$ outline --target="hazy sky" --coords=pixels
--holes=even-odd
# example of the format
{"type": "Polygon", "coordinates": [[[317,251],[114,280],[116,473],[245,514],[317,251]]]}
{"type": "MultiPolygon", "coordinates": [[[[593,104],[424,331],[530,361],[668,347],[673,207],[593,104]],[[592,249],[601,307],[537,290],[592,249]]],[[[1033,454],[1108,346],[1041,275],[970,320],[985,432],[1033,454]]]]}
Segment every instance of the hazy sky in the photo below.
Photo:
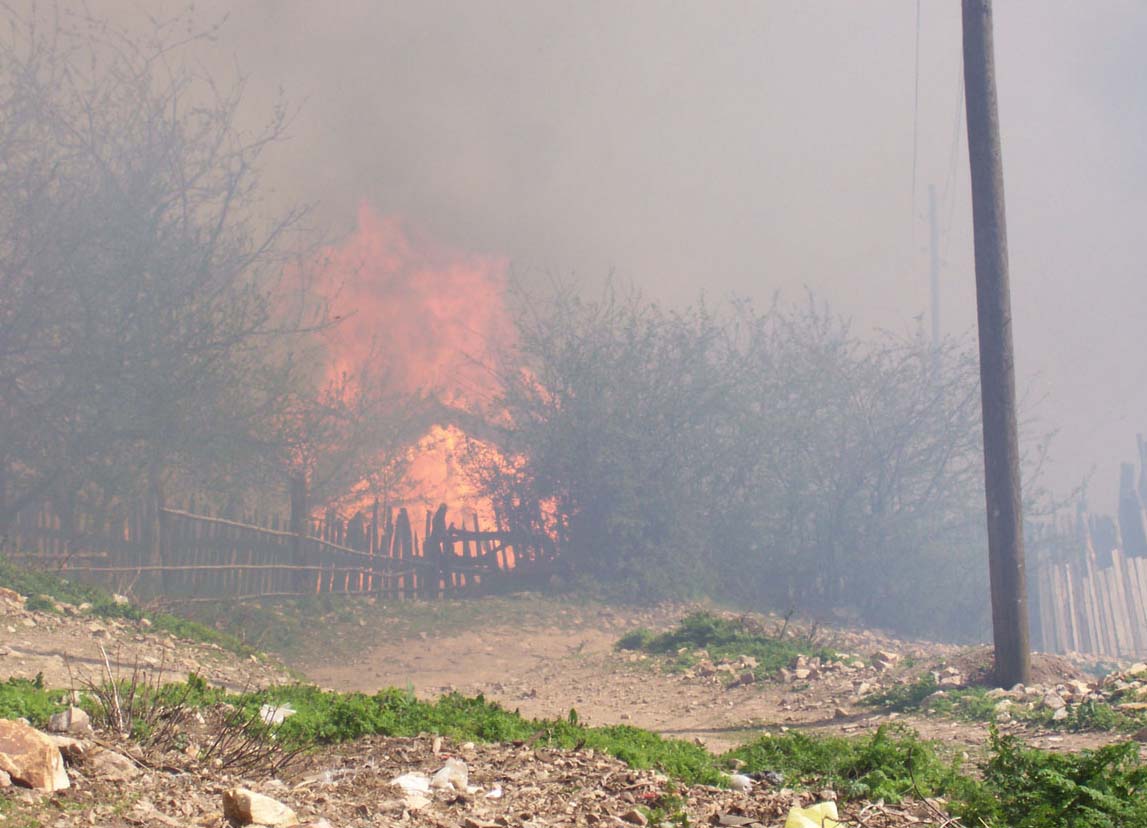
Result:
{"type": "MultiPolygon", "coordinates": [[[[946,333],[975,332],[966,142],[961,114],[959,2],[922,0],[916,188],[913,184],[915,0],[705,2],[342,0],[200,0],[204,15],[232,12],[216,56],[239,64],[251,78],[251,103],[257,107],[279,85],[302,109],[288,144],[275,153],[272,173],[282,196],[320,202],[320,216],[336,231],[350,229],[361,198],[455,248],[509,258],[519,273],[555,272],[597,282],[611,271],[670,303],[740,294],[768,300],[777,289],[797,299],[806,284],[861,326],[910,332],[928,305],[928,186],[934,183],[940,204],[943,321],[946,333]]],[[[996,0],[996,33],[1018,370],[1045,426],[1059,428],[1050,480],[1063,491],[1095,467],[1092,508],[1113,512],[1118,462],[1134,457],[1136,430],[1147,430],[1147,286],[1141,249],[1147,217],[1147,3],[996,0]]]]}

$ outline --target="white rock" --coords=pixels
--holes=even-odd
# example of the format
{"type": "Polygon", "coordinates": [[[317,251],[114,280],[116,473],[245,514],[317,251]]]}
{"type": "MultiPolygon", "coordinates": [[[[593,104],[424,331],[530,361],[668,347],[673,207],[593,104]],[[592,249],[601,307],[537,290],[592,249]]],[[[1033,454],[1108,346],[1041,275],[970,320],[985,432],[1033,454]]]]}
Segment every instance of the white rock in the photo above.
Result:
{"type": "Polygon", "coordinates": [[[115,781],[128,781],[140,775],[142,771],[137,764],[127,757],[114,751],[100,748],[95,748],[87,753],[84,760],[84,767],[94,776],[115,781]]]}
{"type": "Polygon", "coordinates": [[[1066,707],[1066,703],[1063,698],[1054,692],[1049,692],[1042,697],[1041,705],[1046,708],[1053,710],[1058,710],[1066,707]]]}
{"type": "Polygon", "coordinates": [[[223,793],[223,809],[225,817],[244,825],[258,824],[278,828],[285,826],[295,826],[300,823],[293,810],[279,801],[243,788],[232,788],[223,793]]]}
{"type": "Polygon", "coordinates": [[[48,730],[57,733],[65,733],[75,735],[86,735],[92,732],[89,716],[82,709],[75,706],[69,706],[66,710],[53,714],[49,721],[48,730]]]}

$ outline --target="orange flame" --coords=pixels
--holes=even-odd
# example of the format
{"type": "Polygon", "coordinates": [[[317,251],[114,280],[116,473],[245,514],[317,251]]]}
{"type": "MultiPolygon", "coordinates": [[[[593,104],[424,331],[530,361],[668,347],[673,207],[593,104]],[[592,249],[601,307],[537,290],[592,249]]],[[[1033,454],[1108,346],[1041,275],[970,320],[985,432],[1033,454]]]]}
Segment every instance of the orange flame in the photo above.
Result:
{"type": "MultiPolygon", "coordinates": [[[[481,414],[499,389],[492,370],[496,349],[512,343],[513,325],[506,304],[506,258],[469,254],[446,249],[408,230],[398,218],[380,216],[365,203],[358,209],[357,228],[343,243],[322,251],[320,286],[338,323],[326,333],[328,379],[350,376],[365,369],[378,372],[390,391],[407,394],[430,393],[446,405],[481,414]]],[[[475,514],[488,526],[493,522],[492,506],[479,495],[459,467],[468,437],[455,425],[434,425],[413,449],[406,491],[395,505],[432,508],[445,502],[454,522],[464,517],[470,526],[475,514]]]]}

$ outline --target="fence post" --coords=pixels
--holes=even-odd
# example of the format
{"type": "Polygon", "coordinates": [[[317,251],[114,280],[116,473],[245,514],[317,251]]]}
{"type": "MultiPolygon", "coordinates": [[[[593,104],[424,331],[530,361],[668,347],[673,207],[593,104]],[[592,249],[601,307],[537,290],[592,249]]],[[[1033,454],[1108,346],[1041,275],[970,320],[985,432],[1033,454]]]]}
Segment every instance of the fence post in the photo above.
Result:
{"type": "MultiPolygon", "coordinates": [[[[144,511],[145,526],[142,540],[145,552],[144,558],[145,564],[151,567],[162,567],[164,563],[164,544],[163,531],[165,524],[163,512],[164,502],[162,487],[162,474],[158,463],[153,461],[148,468],[147,490],[144,511]]],[[[166,584],[166,573],[161,569],[152,569],[147,577],[140,579],[146,585],[148,593],[153,596],[164,591],[166,584]]]]}
{"type": "MultiPolygon", "coordinates": [[[[290,507],[290,518],[289,531],[293,536],[291,540],[292,560],[296,567],[305,566],[305,544],[307,529],[307,483],[305,475],[300,473],[292,477],[289,485],[290,507]]],[[[296,568],[293,580],[295,592],[308,593],[307,584],[308,571],[296,568]]]]}

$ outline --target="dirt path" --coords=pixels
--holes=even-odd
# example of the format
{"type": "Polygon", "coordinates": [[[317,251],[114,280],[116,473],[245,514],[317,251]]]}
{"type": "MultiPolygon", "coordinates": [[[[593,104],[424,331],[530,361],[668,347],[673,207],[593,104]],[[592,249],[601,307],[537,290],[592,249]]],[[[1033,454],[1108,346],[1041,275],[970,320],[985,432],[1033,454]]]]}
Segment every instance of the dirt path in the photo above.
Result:
{"type": "MultiPolygon", "coordinates": [[[[456,632],[457,619],[445,630],[432,625],[409,634],[397,634],[338,660],[315,655],[295,665],[318,684],[332,689],[371,692],[390,686],[413,688],[421,697],[433,697],[453,689],[468,695],[480,694],[531,717],[564,717],[574,707],[582,721],[591,725],[630,724],[680,738],[699,740],[715,751],[739,745],[766,729],[803,728],[838,734],[862,733],[899,719],[927,737],[979,749],[987,738],[987,725],[923,716],[900,717],[857,705],[857,687],[863,682],[889,681],[871,668],[826,676],[797,685],[766,681],[726,690],[729,677],[704,679],[662,672],[651,658],[614,651],[614,644],[624,632],[639,625],[665,629],[681,616],[680,608],[653,613],[554,607],[549,617],[535,608],[528,619],[481,623],[479,631],[456,632]]],[[[870,634],[855,634],[846,640],[855,647],[892,648],[917,657],[957,653],[957,647],[900,642],[870,634]]],[[[1024,735],[1034,745],[1053,749],[1089,747],[1112,740],[1107,734],[1070,734],[1030,731],[1024,735]]]]}

